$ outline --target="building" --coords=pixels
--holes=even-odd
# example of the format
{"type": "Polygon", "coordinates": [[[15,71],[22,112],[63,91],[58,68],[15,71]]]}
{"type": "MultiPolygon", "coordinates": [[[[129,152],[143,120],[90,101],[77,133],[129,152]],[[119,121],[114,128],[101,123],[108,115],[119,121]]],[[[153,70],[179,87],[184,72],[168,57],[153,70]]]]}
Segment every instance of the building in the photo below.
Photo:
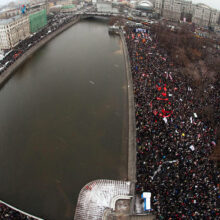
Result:
{"type": "Polygon", "coordinates": [[[53,6],[49,8],[49,12],[58,13],[61,11],[62,6],[60,5],[57,5],[53,6]]]}
{"type": "Polygon", "coordinates": [[[71,0],[62,0],[64,1],[61,0],[59,1],[58,2],[57,0],[56,5],[60,5],[65,6],[72,5],[73,3],[73,1],[71,0]]]}
{"type": "MultiPolygon", "coordinates": [[[[5,9],[0,12],[0,19],[5,19],[17,16],[17,15],[21,15],[22,14],[21,5],[19,7],[12,9],[5,9]]],[[[25,5],[26,7],[25,15],[26,14],[30,14],[47,8],[45,3],[35,4],[34,3],[25,5]]]]}
{"type": "Polygon", "coordinates": [[[210,27],[214,28],[212,29],[215,30],[219,30],[220,28],[220,11],[214,10],[213,10],[211,14],[210,21],[210,27]]]}
{"type": "Polygon", "coordinates": [[[112,3],[108,2],[98,2],[96,3],[97,11],[97,12],[108,13],[112,13],[113,11],[112,3]]]}
{"type": "Polygon", "coordinates": [[[73,5],[65,5],[61,7],[61,12],[68,13],[73,12],[77,10],[76,6],[72,4],[73,5]]]}
{"type": "Polygon", "coordinates": [[[214,28],[220,24],[219,20],[220,18],[220,12],[204,4],[198,4],[193,6],[193,16],[192,21],[197,25],[201,26],[210,27],[214,28]]]}
{"type": "Polygon", "coordinates": [[[178,20],[180,20],[181,16],[181,4],[182,0],[163,0],[162,3],[162,15],[164,18],[177,21],[178,20]]]}
{"type": "Polygon", "coordinates": [[[3,50],[8,50],[14,47],[21,41],[29,37],[30,35],[30,29],[28,16],[18,16],[8,19],[0,20],[0,49],[3,50]]]}
{"type": "Polygon", "coordinates": [[[181,20],[189,22],[193,22],[195,24],[199,26],[210,27],[214,29],[218,28],[217,27],[220,23],[220,12],[204,4],[198,3],[200,4],[193,4],[191,0],[155,0],[155,11],[163,17],[167,19],[177,21],[181,20]]]}
{"type": "Polygon", "coordinates": [[[162,15],[165,10],[165,15],[169,16],[170,15],[166,15],[170,12],[173,13],[177,13],[181,12],[190,13],[192,12],[192,1],[190,0],[155,0],[154,7],[155,5],[155,11],[160,14],[162,15]]]}
{"type": "Polygon", "coordinates": [[[163,2],[163,0],[155,0],[155,6],[154,4],[155,10],[158,14],[162,14],[163,2]]]}
{"type": "Polygon", "coordinates": [[[187,14],[190,13],[192,13],[192,5],[193,7],[192,1],[186,0],[182,1],[181,2],[181,11],[187,14]]]}
{"type": "Polygon", "coordinates": [[[136,9],[148,11],[152,11],[153,9],[153,3],[148,0],[142,0],[138,2],[137,1],[136,9]]]}
{"type": "Polygon", "coordinates": [[[32,4],[27,6],[27,9],[26,14],[32,14],[32,13],[46,9],[47,9],[47,5],[44,3],[40,3],[42,4],[32,4]]]}
{"type": "Polygon", "coordinates": [[[47,16],[46,9],[44,9],[42,10],[37,12],[29,15],[30,27],[30,32],[33,33],[38,31],[42,28],[47,25],[47,16]]]}
{"type": "Polygon", "coordinates": [[[192,22],[192,16],[193,6],[192,1],[182,1],[181,6],[181,20],[189,22],[192,22]]]}
{"type": "Polygon", "coordinates": [[[155,11],[164,17],[164,18],[172,20],[180,20],[181,16],[181,9],[182,1],[184,0],[155,0],[155,11]]]}
{"type": "Polygon", "coordinates": [[[9,18],[14,17],[21,14],[21,10],[19,9],[7,9],[0,12],[0,19],[5,19],[9,18]]]}
{"type": "Polygon", "coordinates": [[[210,23],[210,21],[212,9],[204,4],[197,4],[193,6],[193,13],[192,22],[200,26],[204,26],[208,27],[210,23]]]}

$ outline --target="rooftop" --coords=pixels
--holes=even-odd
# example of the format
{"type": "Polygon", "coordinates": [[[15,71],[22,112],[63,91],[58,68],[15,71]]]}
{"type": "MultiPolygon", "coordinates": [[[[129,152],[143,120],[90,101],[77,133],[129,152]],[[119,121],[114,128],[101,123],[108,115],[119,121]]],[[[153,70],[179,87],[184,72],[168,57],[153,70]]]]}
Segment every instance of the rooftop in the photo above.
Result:
{"type": "Polygon", "coordinates": [[[146,0],[142,0],[138,2],[136,7],[141,9],[142,7],[142,9],[151,10],[153,9],[153,5],[150,1],[146,0]]]}
{"type": "Polygon", "coordinates": [[[199,3],[195,5],[208,9],[213,9],[211,7],[203,3],[199,3]]]}
{"type": "Polygon", "coordinates": [[[12,22],[13,22],[21,17],[22,16],[18,15],[16,16],[11,18],[5,19],[0,19],[0,25],[6,25],[12,22]]]}

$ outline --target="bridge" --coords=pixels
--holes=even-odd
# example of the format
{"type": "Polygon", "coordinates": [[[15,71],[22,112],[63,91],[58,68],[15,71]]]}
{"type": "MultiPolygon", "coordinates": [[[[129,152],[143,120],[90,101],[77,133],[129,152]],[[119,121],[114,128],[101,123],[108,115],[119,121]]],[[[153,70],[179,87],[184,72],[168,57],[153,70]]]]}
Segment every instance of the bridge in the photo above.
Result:
{"type": "Polygon", "coordinates": [[[97,12],[87,11],[85,12],[80,12],[76,13],[76,15],[80,15],[82,18],[93,17],[97,16],[108,17],[123,17],[125,18],[126,16],[124,14],[120,13],[104,12],[99,12],[95,11],[97,12]]]}

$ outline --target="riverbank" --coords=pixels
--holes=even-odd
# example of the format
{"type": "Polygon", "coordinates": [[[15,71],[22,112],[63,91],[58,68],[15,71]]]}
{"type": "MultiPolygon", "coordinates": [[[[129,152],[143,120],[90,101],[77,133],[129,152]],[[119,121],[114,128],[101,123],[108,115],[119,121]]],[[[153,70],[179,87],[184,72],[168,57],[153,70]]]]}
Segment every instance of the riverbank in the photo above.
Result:
{"type": "Polygon", "coordinates": [[[51,40],[61,33],[69,28],[73,25],[80,21],[80,17],[76,17],[76,19],[65,25],[54,32],[47,36],[39,42],[32,47],[32,48],[27,51],[18,59],[5,71],[0,75],[0,88],[2,88],[5,84],[13,75],[16,69],[19,67],[29,58],[38,50],[51,40]]]}
{"type": "MultiPolygon", "coordinates": [[[[131,71],[130,60],[128,53],[128,51],[124,35],[121,31],[120,35],[122,42],[124,56],[126,68],[126,73],[128,89],[128,179],[131,183],[131,193],[134,199],[135,195],[135,191],[136,175],[136,135],[135,114],[134,96],[133,89],[133,83],[131,71]]],[[[134,200],[133,198],[133,203],[131,206],[131,211],[130,209],[131,214],[133,214],[134,208],[134,200]]]]}
{"type": "Polygon", "coordinates": [[[42,219],[37,217],[29,214],[18,209],[0,200],[0,208],[1,206],[0,216],[4,218],[6,217],[8,219],[9,216],[10,218],[11,219],[15,219],[13,218],[19,219],[17,218],[21,219],[26,220],[24,219],[29,220],[44,220],[42,219]]]}

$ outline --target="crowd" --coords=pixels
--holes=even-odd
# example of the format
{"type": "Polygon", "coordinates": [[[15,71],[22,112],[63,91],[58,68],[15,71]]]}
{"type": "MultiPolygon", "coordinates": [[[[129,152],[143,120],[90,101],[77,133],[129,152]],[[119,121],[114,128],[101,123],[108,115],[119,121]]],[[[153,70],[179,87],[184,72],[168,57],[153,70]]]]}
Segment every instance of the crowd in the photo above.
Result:
{"type": "Polygon", "coordinates": [[[9,207],[2,203],[0,203],[0,219],[9,220],[34,220],[35,218],[30,217],[20,213],[20,212],[17,211],[9,207]]]}
{"type": "Polygon", "coordinates": [[[13,64],[16,60],[37,43],[43,39],[48,35],[51,34],[66,24],[70,22],[75,18],[75,14],[56,14],[55,16],[49,17],[47,26],[46,26],[38,32],[37,32],[33,34],[28,38],[22,41],[12,50],[8,52],[4,58],[0,62],[0,74],[4,72],[7,68],[13,64]]]}
{"type": "MultiPolygon", "coordinates": [[[[156,34],[147,29],[131,27],[125,27],[125,34],[131,65],[134,89],[135,103],[136,126],[137,162],[137,174],[136,193],[148,192],[152,192],[152,207],[158,219],[220,219],[219,199],[220,195],[219,190],[220,174],[214,162],[208,158],[217,144],[217,138],[216,129],[213,128],[210,121],[201,119],[199,112],[207,102],[213,103],[218,110],[220,101],[219,83],[211,84],[207,87],[205,92],[209,94],[206,99],[195,94],[196,88],[192,83],[191,79],[183,74],[179,70],[173,63],[167,54],[165,49],[160,47],[158,42],[156,34]]],[[[219,114],[215,113],[216,120],[219,120],[219,114]]]]}

